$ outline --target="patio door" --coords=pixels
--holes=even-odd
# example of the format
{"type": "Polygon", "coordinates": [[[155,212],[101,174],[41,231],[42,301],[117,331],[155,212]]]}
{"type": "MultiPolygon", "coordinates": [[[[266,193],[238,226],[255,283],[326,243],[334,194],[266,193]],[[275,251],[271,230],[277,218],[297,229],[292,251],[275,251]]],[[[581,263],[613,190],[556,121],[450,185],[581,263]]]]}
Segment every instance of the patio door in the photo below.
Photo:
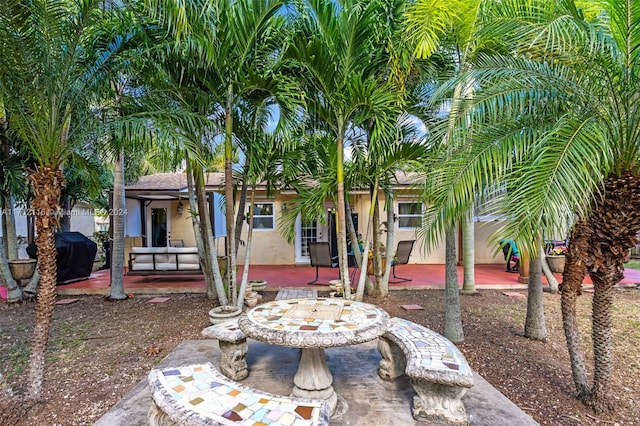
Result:
{"type": "Polygon", "coordinates": [[[309,250],[309,242],[321,241],[323,236],[322,227],[319,226],[316,220],[303,220],[299,215],[296,220],[295,245],[295,262],[298,263],[306,264],[310,263],[309,250]]]}
{"type": "Polygon", "coordinates": [[[171,239],[170,212],[170,206],[168,202],[153,202],[147,211],[147,229],[148,231],[147,246],[152,247],[164,247],[168,246],[171,239]]]}

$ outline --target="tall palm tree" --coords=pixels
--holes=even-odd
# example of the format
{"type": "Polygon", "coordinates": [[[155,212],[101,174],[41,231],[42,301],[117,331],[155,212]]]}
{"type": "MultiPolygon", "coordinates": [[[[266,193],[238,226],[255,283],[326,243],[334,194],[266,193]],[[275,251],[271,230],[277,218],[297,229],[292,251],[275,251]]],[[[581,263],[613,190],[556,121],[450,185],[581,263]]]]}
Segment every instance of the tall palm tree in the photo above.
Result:
{"type": "MultiPolygon", "coordinates": [[[[411,38],[417,39],[416,56],[427,58],[439,52],[453,66],[455,75],[468,69],[475,50],[475,45],[473,35],[479,0],[436,0],[417,0],[409,9],[407,16],[408,26],[411,38]]],[[[445,307],[445,335],[454,342],[464,342],[461,311],[458,292],[456,224],[451,223],[445,232],[446,274],[445,286],[446,290],[445,307]]],[[[473,246],[474,244],[473,204],[469,204],[467,213],[459,219],[462,224],[464,283],[464,292],[475,293],[473,246]]],[[[461,79],[454,88],[454,98],[452,103],[443,108],[455,116],[459,100],[472,96],[473,83],[461,79]]],[[[454,121],[448,120],[448,130],[443,134],[441,143],[447,145],[454,134],[454,121]]]]}
{"type": "Polygon", "coordinates": [[[282,14],[284,2],[280,0],[241,0],[235,1],[223,0],[161,1],[148,0],[148,4],[153,16],[165,24],[171,33],[196,54],[191,58],[199,72],[193,81],[200,91],[209,94],[209,114],[219,113],[223,118],[224,132],[226,223],[227,283],[232,303],[236,303],[239,290],[236,283],[236,252],[233,162],[235,122],[234,117],[239,104],[248,97],[274,97],[279,104],[281,114],[287,115],[293,112],[302,99],[294,84],[280,72],[285,19],[282,14]]]}
{"type": "MultiPolygon", "coordinates": [[[[437,179],[440,188],[432,213],[444,208],[459,214],[479,189],[480,177],[485,191],[493,196],[490,207],[510,217],[504,228],[505,234],[516,236],[529,253],[536,253],[536,237],[540,230],[551,236],[572,227],[569,249],[561,290],[563,321],[578,397],[598,413],[613,408],[608,393],[612,364],[611,312],[614,286],[622,277],[623,264],[627,250],[635,245],[640,227],[640,171],[638,167],[640,138],[640,3],[613,0],[585,3],[589,8],[579,9],[573,0],[555,2],[542,0],[516,1],[486,1],[480,11],[483,22],[476,36],[491,47],[494,53],[478,56],[473,75],[480,90],[461,112],[462,122],[469,113],[471,129],[462,124],[464,143],[451,148],[447,170],[440,170],[437,179]],[[588,383],[576,316],[576,302],[586,272],[590,275],[595,287],[592,314],[592,333],[594,357],[593,383],[588,383]]],[[[445,218],[432,216],[436,222],[446,222],[445,218]]]]}
{"type": "Polygon", "coordinates": [[[40,280],[29,366],[29,398],[36,400],[41,399],[45,361],[45,355],[55,300],[56,270],[56,252],[54,244],[54,231],[58,218],[58,202],[64,180],[61,168],[72,151],[73,143],[81,140],[82,123],[89,112],[94,87],[105,74],[124,45],[125,38],[101,32],[100,25],[106,14],[115,12],[101,9],[102,1],[46,1],[34,0],[28,3],[10,0],[4,3],[0,11],[0,37],[4,41],[0,46],[0,55],[5,63],[0,71],[0,94],[12,118],[12,127],[24,140],[36,163],[28,177],[34,193],[32,208],[35,214],[40,280]]]}
{"type": "Polygon", "coordinates": [[[318,131],[331,136],[335,145],[336,166],[335,184],[339,264],[344,283],[346,297],[350,296],[350,288],[347,260],[345,201],[344,148],[352,129],[371,119],[382,121],[389,120],[394,121],[397,116],[397,99],[379,72],[388,61],[388,57],[381,48],[385,43],[384,34],[379,32],[379,18],[386,15],[382,1],[364,1],[350,0],[329,2],[318,0],[301,1],[296,24],[298,33],[288,55],[296,61],[308,92],[307,99],[308,110],[318,131]]]}

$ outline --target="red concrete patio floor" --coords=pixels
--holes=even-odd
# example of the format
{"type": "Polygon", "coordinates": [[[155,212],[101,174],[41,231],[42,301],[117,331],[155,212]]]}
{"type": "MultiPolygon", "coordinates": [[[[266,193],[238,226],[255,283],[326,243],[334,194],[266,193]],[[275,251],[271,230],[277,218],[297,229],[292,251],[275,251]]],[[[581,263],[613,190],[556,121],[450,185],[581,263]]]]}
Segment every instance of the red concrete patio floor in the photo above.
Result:
{"type": "MultiPolygon", "coordinates": [[[[263,279],[268,282],[267,291],[275,291],[281,288],[300,287],[326,289],[329,281],[338,278],[338,268],[319,268],[319,281],[314,285],[306,285],[315,277],[315,268],[308,266],[280,265],[251,265],[248,279],[263,279]]],[[[202,293],[206,293],[203,275],[124,275],[125,292],[134,294],[202,293]]],[[[397,267],[396,272],[398,276],[412,279],[412,281],[390,284],[390,290],[444,288],[445,273],[443,265],[426,265],[410,264],[397,267]]],[[[475,266],[476,288],[481,289],[525,289],[526,285],[518,282],[519,273],[505,273],[503,264],[482,264],[475,266]]],[[[68,284],[57,286],[58,295],[108,294],[110,275],[110,270],[101,270],[93,273],[88,279],[68,284]]],[[[633,287],[640,285],[640,270],[625,270],[625,277],[619,285],[633,287]]],[[[458,277],[462,285],[462,267],[458,267],[458,277]]],[[[588,276],[583,284],[591,285],[588,276]]],[[[237,278],[241,278],[242,268],[240,267],[237,278]]],[[[562,276],[557,275],[559,282],[562,276]]],[[[543,277],[543,282],[546,287],[546,281],[543,277]]],[[[356,273],[356,280],[360,274],[356,273]]]]}

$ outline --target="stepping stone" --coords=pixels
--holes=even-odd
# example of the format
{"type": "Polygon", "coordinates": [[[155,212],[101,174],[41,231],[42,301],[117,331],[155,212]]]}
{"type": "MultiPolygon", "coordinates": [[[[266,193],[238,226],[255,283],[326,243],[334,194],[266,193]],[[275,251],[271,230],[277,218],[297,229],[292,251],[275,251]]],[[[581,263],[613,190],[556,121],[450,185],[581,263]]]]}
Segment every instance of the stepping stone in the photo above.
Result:
{"type": "Polygon", "coordinates": [[[510,297],[520,297],[522,298],[527,297],[524,294],[516,292],[502,292],[503,295],[510,297]]]}
{"type": "Polygon", "coordinates": [[[303,298],[317,298],[318,296],[317,289],[289,289],[285,288],[279,290],[276,296],[275,300],[281,300],[303,298]]]}
{"type": "Polygon", "coordinates": [[[149,300],[148,303],[164,303],[171,299],[168,297],[156,297],[149,300]]]}
{"type": "Polygon", "coordinates": [[[76,298],[68,298],[66,299],[61,299],[55,302],[56,305],[60,305],[69,304],[76,302],[80,299],[76,298]]]}
{"type": "Polygon", "coordinates": [[[401,305],[402,308],[406,310],[424,310],[424,307],[421,306],[416,304],[412,304],[408,305],[401,305]]]}

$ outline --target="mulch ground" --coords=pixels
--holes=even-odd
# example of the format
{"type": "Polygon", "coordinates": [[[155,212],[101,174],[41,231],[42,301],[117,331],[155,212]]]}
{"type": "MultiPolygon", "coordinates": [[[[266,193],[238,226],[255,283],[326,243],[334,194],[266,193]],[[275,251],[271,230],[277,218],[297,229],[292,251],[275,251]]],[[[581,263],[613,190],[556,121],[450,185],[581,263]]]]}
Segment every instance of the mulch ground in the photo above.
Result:
{"type": "MultiPolygon", "coordinates": [[[[207,313],[215,304],[202,295],[170,295],[165,303],[148,303],[152,297],[139,296],[123,302],[108,302],[98,296],[79,297],[77,301],[56,307],[48,352],[44,402],[34,406],[18,403],[25,390],[24,376],[28,360],[28,350],[33,324],[34,303],[11,305],[0,303],[0,372],[14,396],[6,397],[6,387],[0,391],[0,425],[91,425],[143,378],[154,366],[183,340],[202,338],[200,331],[209,324],[207,313]]],[[[458,345],[473,369],[542,425],[640,424],[640,289],[619,289],[616,294],[614,313],[614,359],[611,392],[616,403],[616,412],[609,416],[597,417],[575,399],[557,294],[545,294],[545,308],[548,337],[546,342],[533,341],[522,337],[526,306],[526,297],[507,297],[500,291],[483,290],[478,296],[461,296],[465,342],[458,345]]],[[[381,306],[392,316],[403,317],[442,333],[444,321],[444,292],[440,290],[394,291],[390,297],[382,299],[366,298],[368,302],[381,306]],[[424,310],[404,310],[401,305],[419,304],[424,310]]],[[[579,311],[586,353],[590,353],[589,321],[591,296],[586,294],[580,298],[579,311]]],[[[275,298],[275,293],[267,292],[264,301],[275,298]]]]}

